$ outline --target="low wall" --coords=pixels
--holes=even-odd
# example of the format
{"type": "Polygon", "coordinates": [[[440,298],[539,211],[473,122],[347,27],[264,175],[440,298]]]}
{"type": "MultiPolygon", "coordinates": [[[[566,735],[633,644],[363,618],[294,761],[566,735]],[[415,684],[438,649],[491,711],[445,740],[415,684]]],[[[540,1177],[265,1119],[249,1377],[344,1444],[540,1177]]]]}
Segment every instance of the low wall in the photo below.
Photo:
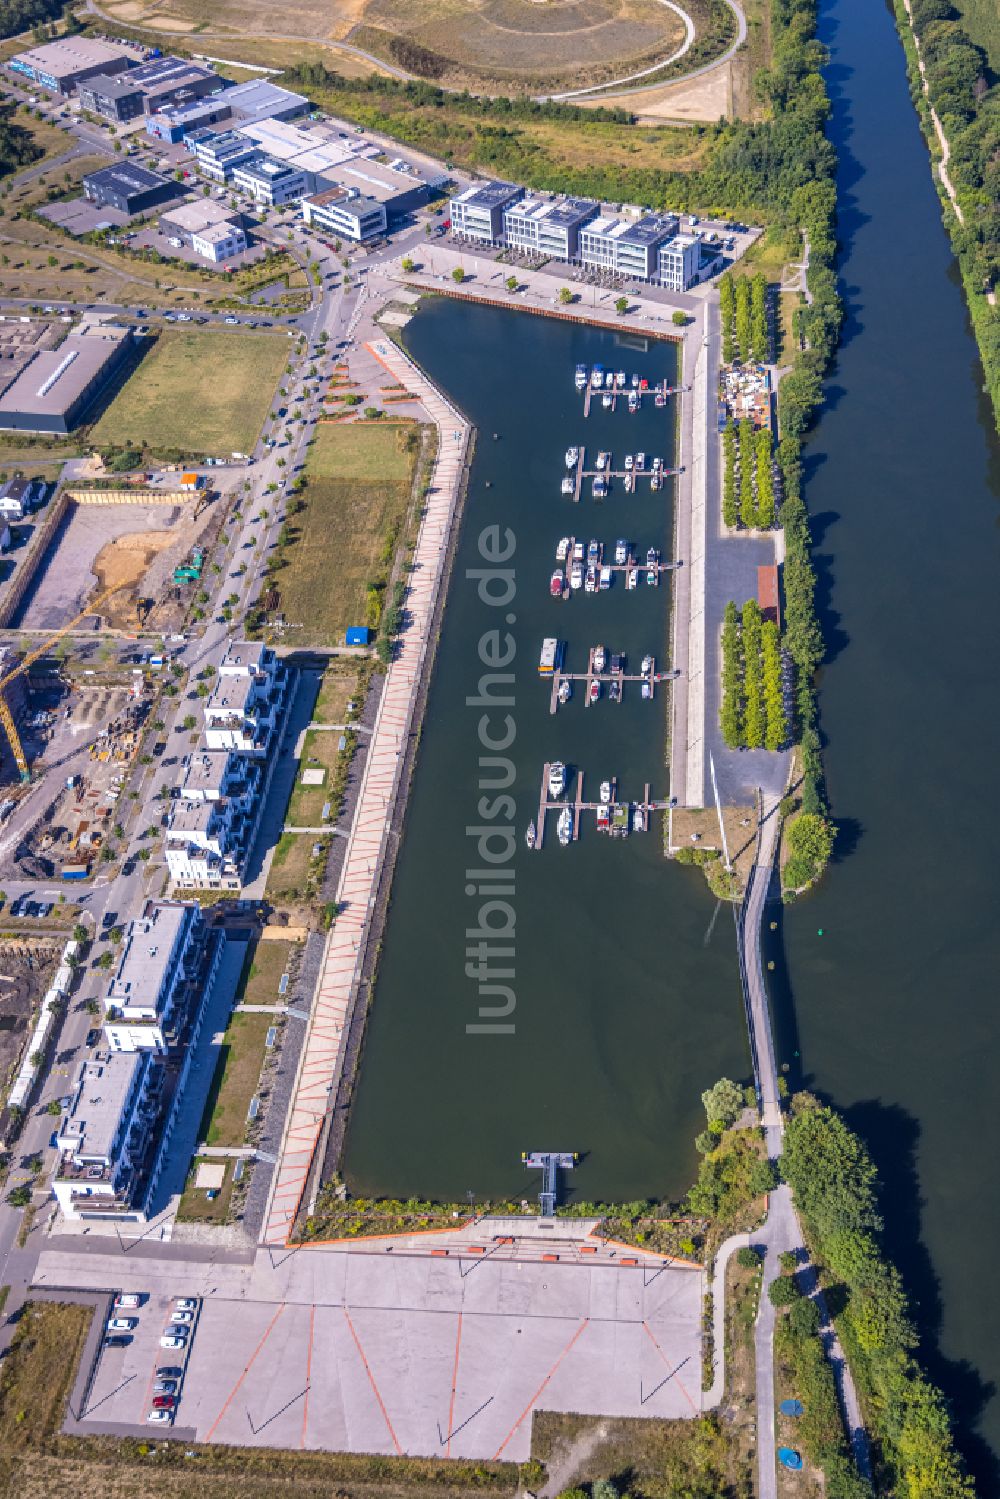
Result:
{"type": "Polygon", "coordinates": [[[60,491],[53,501],[48,514],[36,532],[27,554],[16,571],[5,594],[0,602],[0,627],[7,627],[16,613],[29,587],[55,533],[65,514],[70,502],[67,491],[60,491]]]}
{"type": "Polygon", "coordinates": [[[122,504],[168,506],[182,505],[198,499],[198,490],[165,491],[142,488],[126,488],[122,489],[77,489],[64,491],[69,499],[80,505],[118,505],[122,504]]]}

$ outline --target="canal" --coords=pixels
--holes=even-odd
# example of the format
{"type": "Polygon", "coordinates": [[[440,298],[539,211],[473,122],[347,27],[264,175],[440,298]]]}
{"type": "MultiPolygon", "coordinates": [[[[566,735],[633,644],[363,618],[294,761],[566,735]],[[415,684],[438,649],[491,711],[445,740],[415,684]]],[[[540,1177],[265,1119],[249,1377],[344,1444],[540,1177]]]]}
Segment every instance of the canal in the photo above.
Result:
{"type": "Polygon", "coordinates": [[[884,1207],[890,1247],[914,1295],[930,1370],[952,1397],[984,1495],[1000,1492],[994,1465],[1000,1440],[1000,1307],[995,1271],[1000,1209],[996,988],[1000,959],[996,869],[1000,816],[993,778],[1000,727],[1000,457],[977,356],[906,79],[903,54],[887,6],[864,0],[826,0],[820,34],[831,51],[832,135],[840,155],[841,275],[849,319],[820,424],[808,450],[808,503],[814,518],[830,659],[820,686],[831,804],[842,829],[839,860],[815,897],[788,911],[783,934],[786,985],[779,994],[780,1054],[805,1082],[842,1107],[871,1144],[886,1184],[884,1207]]]}
{"type": "Polygon", "coordinates": [[[586,799],[597,801],[599,782],[616,774],[626,797],[666,797],[667,690],[644,702],[637,684],[626,684],[623,703],[584,706],[583,683],[554,717],[549,713],[550,686],[537,675],[542,639],[552,635],[567,641],[567,670],[585,671],[590,646],[625,652],[632,672],[647,652],[666,666],[669,585],[626,590],[619,574],[610,591],[562,602],[548,596],[557,543],[564,535],[613,544],[620,537],[670,555],[672,483],[655,494],[646,482],[630,497],[617,482],[607,503],[594,504],[587,483],[579,506],[559,494],[567,447],[585,441],[592,459],[600,448],[672,458],[675,409],[607,412],[598,402],[585,422],[573,377],[577,361],[674,383],[676,347],[512,312],[441,299],[425,306],[406,331],[410,352],[476,423],[478,437],[463,527],[426,716],[345,1159],[349,1183],[355,1192],[456,1198],[533,1195],[539,1186],[519,1165],[523,1149],[578,1150],[584,1158],[570,1185],[577,1200],[673,1197],[684,1191],[697,1165],[692,1140],[704,1123],[699,1093],[722,1073],[744,1077],[748,1067],[731,913],[715,907],[698,872],[664,864],[660,814],[650,830],[617,842],[596,834],[589,813],[579,843],[562,848],[550,816],[544,849],[528,851],[523,833],[537,815],[542,764],[558,758],[584,771],[586,799]],[[485,895],[466,893],[466,869],[484,867],[467,828],[488,825],[477,804],[502,794],[479,785],[502,772],[481,766],[479,678],[488,673],[479,654],[483,634],[498,630],[512,637],[513,704],[489,715],[492,735],[511,714],[514,816],[503,809],[493,826],[513,829],[513,858],[513,957],[491,960],[515,971],[512,1034],[470,1033],[480,1021],[477,978],[465,974],[485,895]],[[490,526],[511,532],[514,599],[499,606],[483,602],[474,570],[485,568],[479,538],[490,526]]]}

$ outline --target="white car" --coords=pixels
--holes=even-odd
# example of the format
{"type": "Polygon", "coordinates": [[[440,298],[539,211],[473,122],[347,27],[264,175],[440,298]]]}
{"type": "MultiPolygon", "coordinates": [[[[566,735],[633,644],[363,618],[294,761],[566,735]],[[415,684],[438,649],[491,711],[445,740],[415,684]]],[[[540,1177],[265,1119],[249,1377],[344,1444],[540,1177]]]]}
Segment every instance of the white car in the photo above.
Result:
{"type": "Polygon", "coordinates": [[[192,1312],[184,1310],[172,1312],[170,1318],[171,1324],[190,1324],[193,1320],[193,1316],[192,1312]]]}
{"type": "Polygon", "coordinates": [[[166,1409],[153,1409],[148,1414],[146,1420],[151,1423],[170,1423],[173,1418],[173,1411],[166,1409]]]}
{"type": "Polygon", "coordinates": [[[137,1319],[124,1317],[115,1317],[110,1319],[107,1325],[109,1330],[119,1332],[131,1331],[138,1325],[137,1319]]]}
{"type": "Polygon", "coordinates": [[[169,1349],[182,1349],[186,1347],[186,1337],[177,1335],[176,1331],[166,1334],[160,1337],[160,1346],[169,1349]]]}
{"type": "Polygon", "coordinates": [[[115,1297],[115,1306],[119,1308],[138,1308],[141,1304],[141,1299],[139,1295],[135,1293],[121,1293],[115,1297]]]}
{"type": "Polygon", "coordinates": [[[183,1311],[194,1311],[197,1306],[196,1300],[189,1298],[175,1298],[175,1304],[177,1309],[183,1311]]]}

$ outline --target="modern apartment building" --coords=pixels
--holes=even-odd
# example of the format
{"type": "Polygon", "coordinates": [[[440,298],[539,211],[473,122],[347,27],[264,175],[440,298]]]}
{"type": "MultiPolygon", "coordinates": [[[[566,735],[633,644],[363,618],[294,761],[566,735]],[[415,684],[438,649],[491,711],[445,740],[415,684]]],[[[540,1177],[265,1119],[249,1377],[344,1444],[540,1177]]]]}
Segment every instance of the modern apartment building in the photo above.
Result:
{"type": "Polygon", "coordinates": [[[499,181],[491,181],[474,184],[450,200],[451,231],[459,237],[492,245],[502,243],[505,211],[524,197],[525,193],[522,187],[499,181]]]}
{"type": "Polygon", "coordinates": [[[531,251],[547,257],[567,261],[576,261],[579,256],[579,237],[581,229],[600,215],[600,204],[582,199],[523,198],[506,209],[503,216],[504,241],[508,246],[531,251]]]}
{"type": "Polygon", "coordinates": [[[165,849],[170,879],[179,887],[239,889],[252,848],[264,803],[263,786],[266,771],[262,760],[230,750],[199,750],[187,757],[166,832],[165,849]]]}
{"type": "Polygon", "coordinates": [[[287,670],[269,647],[256,642],[231,642],[221,664],[215,686],[204,707],[206,747],[213,750],[233,750],[263,758],[269,754],[283,715],[288,688],[287,670]]]}
{"type": "Polygon", "coordinates": [[[165,1073],[152,1051],[117,1053],[97,1051],[82,1064],[71,1105],[55,1135],[60,1157],[53,1180],[53,1191],[66,1218],[105,1217],[134,1220],[144,1216],[145,1206],[160,1174],[166,1137],[160,1130],[165,1073]]]}
{"type": "Polygon", "coordinates": [[[118,963],[105,997],[107,1013],[105,1032],[111,1052],[147,1050],[165,1053],[186,1043],[198,1028],[198,1016],[220,961],[222,947],[207,927],[198,904],[173,901],[150,901],[141,916],[128,924],[118,963]]]}

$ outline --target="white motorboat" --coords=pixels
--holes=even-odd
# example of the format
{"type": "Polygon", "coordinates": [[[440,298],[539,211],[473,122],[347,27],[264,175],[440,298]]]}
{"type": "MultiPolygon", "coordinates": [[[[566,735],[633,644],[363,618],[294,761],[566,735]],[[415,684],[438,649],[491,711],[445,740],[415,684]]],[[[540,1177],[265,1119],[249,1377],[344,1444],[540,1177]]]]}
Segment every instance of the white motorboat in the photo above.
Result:
{"type": "Polygon", "coordinates": [[[595,365],[592,370],[591,375],[591,386],[592,390],[601,390],[603,383],[603,367],[599,365],[595,365]]]}
{"type": "Polygon", "coordinates": [[[594,593],[598,590],[598,570],[593,566],[588,566],[586,574],[585,587],[585,592],[589,594],[594,593]]]}
{"type": "Polygon", "coordinates": [[[598,471],[603,472],[608,466],[610,455],[609,451],[601,450],[597,454],[596,465],[598,471]]]}
{"type": "Polygon", "coordinates": [[[567,449],[565,455],[565,467],[572,468],[578,463],[580,454],[578,447],[573,446],[567,449]]]}
{"type": "Polygon", "coordinates": [[[569,497],[573,496],[575,492],[575,482],[572,476],[568,474],[561,480],[561,491],[562,495],[569,497]]]}
{"type": "Polygon", "coordinates": [[[626,373],[623,371],[618,371],[615,378],[617,388],[624,388],[626,384],[626,373]]]}
{"type": "Polygon", "coordinates": [[[536,823],[532,820],[529,824],[525,834],[525,841],[529,849],[534,849],[537,840],[536,823]]]}
{"type": "Polygon", "coordinates": [[[599,791],[600,801],[604,804],[608,804],[611,799],[612,785],[609,780],[605,780],[600,785],[599,791]]]}
{"type": "Polygon", "coordinates": [[[560,682],[557,695],[560,704],[565,704],[572,698],[572,683],[564,677],[560,682]]]}
{"type": "Polygon", "coordinates": [[[635,464],[636,469],[641,472],[645,469],[646,456],[644,452],[640,452],[636,455],[635,464]]]}
{"type": "Polygon", "coordinates": [[[611,588],[613,574],[610,566],[605,565],[601,567],[599,577],[599,591],[605,591],[611,588]]]}
{"type": "Polygon", "coordinates": [[[633,373],[631,377],[631,384],[632,388],[637,390],[639,388],[640,380],[638,374],[633,373]]]}
{"type": "Polygon", "coordinates": [[[613,372],[608,371],[605,376],[605,384],[606,388],[613,388],[615,378],[613,372]]]}
{"type": "Polygon", "coordinates": [[[624,461],[624,467],[626,472],[632,471],[634,463],[634,458],[632,454],[626,454],[624,461]]]}
{"type": "Polygon", "coordinates": [[[607,390],[605,390],[602,395],[602,406],[606,409],[611,409],[613,402],[613,396],[611,392],[607,390]]]}
{"type": "Polygon", "coordinates": [[[653,690],[651,682],[648,680],[643,680],[641,687],[641,695],[643,699],[650,699],[652,696],[653,690]]]}
{"type": "Polygon", "coordinates": [[[587,367],[583,364],[577,364],[575,372],[575,383],[577,391],[581,391],[586,387],[588,380],[587,367]]]}
{"type": "Polygon", "coordinates": [[[606,663],[606,653],[603,645],[597,645],[593,651],[593,670],[599,674],[604,672],[606,663]]]}
{"type": "Polygon", "coordinates": [[[647,654],[642,658],[641,667],[641,674],[646,677],[651,673],[653,666],[653,657],[647,654]]]}
{"type": "Polygon", "coordinates": [[[632,817],[633,831],[645,831],[646,823],[644,809],[640,806],[636,805],[633,810],[632,817]]]}
{"type": "Polygon", "coordinates": [[[619,539],[616,541],[615,554],[615,563],[620,566],[625,565],[628,555],[628,543],[626,539],[619,539]]]}
{"type": "Polygon", "coordinates": [[[548,789],[551,798],[560,798],[565,792],[567,784],[567,772],[565,764],[559,761],[554,761],[549,766],[548,789]]]}
{"type": "Polygon", "coordinates": [[[638,568],[632,567],[626,572],[626,588],[632,590],[636,588],[638,584],[638,568]]]}
{"type": "Polygon", "coordinates": [[[584,580],[583,564],[574,562],[571,568],[570,575],[570,584],[571,590],[578,590],[583,586],[584,580]]]}
{"type": "Polygon", "coordinates": [[[574,541],[573,550],[573,561],[580,562],[584,561],[585,551],[583,540],[574,541]]]}
{"type": "Polygon", "coordinates": [[[596,475],[592,482],[592,495],[595,500],[605,498],[607,494],[607,481],[600,475],[596,475]]]}
{"type": "Polygon", "coordinates": [[[558,543],[556,553],[556,560],[563,563],[566,560],[570,545],[570,537],[562,537],[558,543]]]}
{"type": "Polygon", "coordinates": [[[569,807],[565,807],[560,814],[557,824],[557,834],[559,842],[562,846],[568,845],[572,838],[573,817],[569,807]]]}

